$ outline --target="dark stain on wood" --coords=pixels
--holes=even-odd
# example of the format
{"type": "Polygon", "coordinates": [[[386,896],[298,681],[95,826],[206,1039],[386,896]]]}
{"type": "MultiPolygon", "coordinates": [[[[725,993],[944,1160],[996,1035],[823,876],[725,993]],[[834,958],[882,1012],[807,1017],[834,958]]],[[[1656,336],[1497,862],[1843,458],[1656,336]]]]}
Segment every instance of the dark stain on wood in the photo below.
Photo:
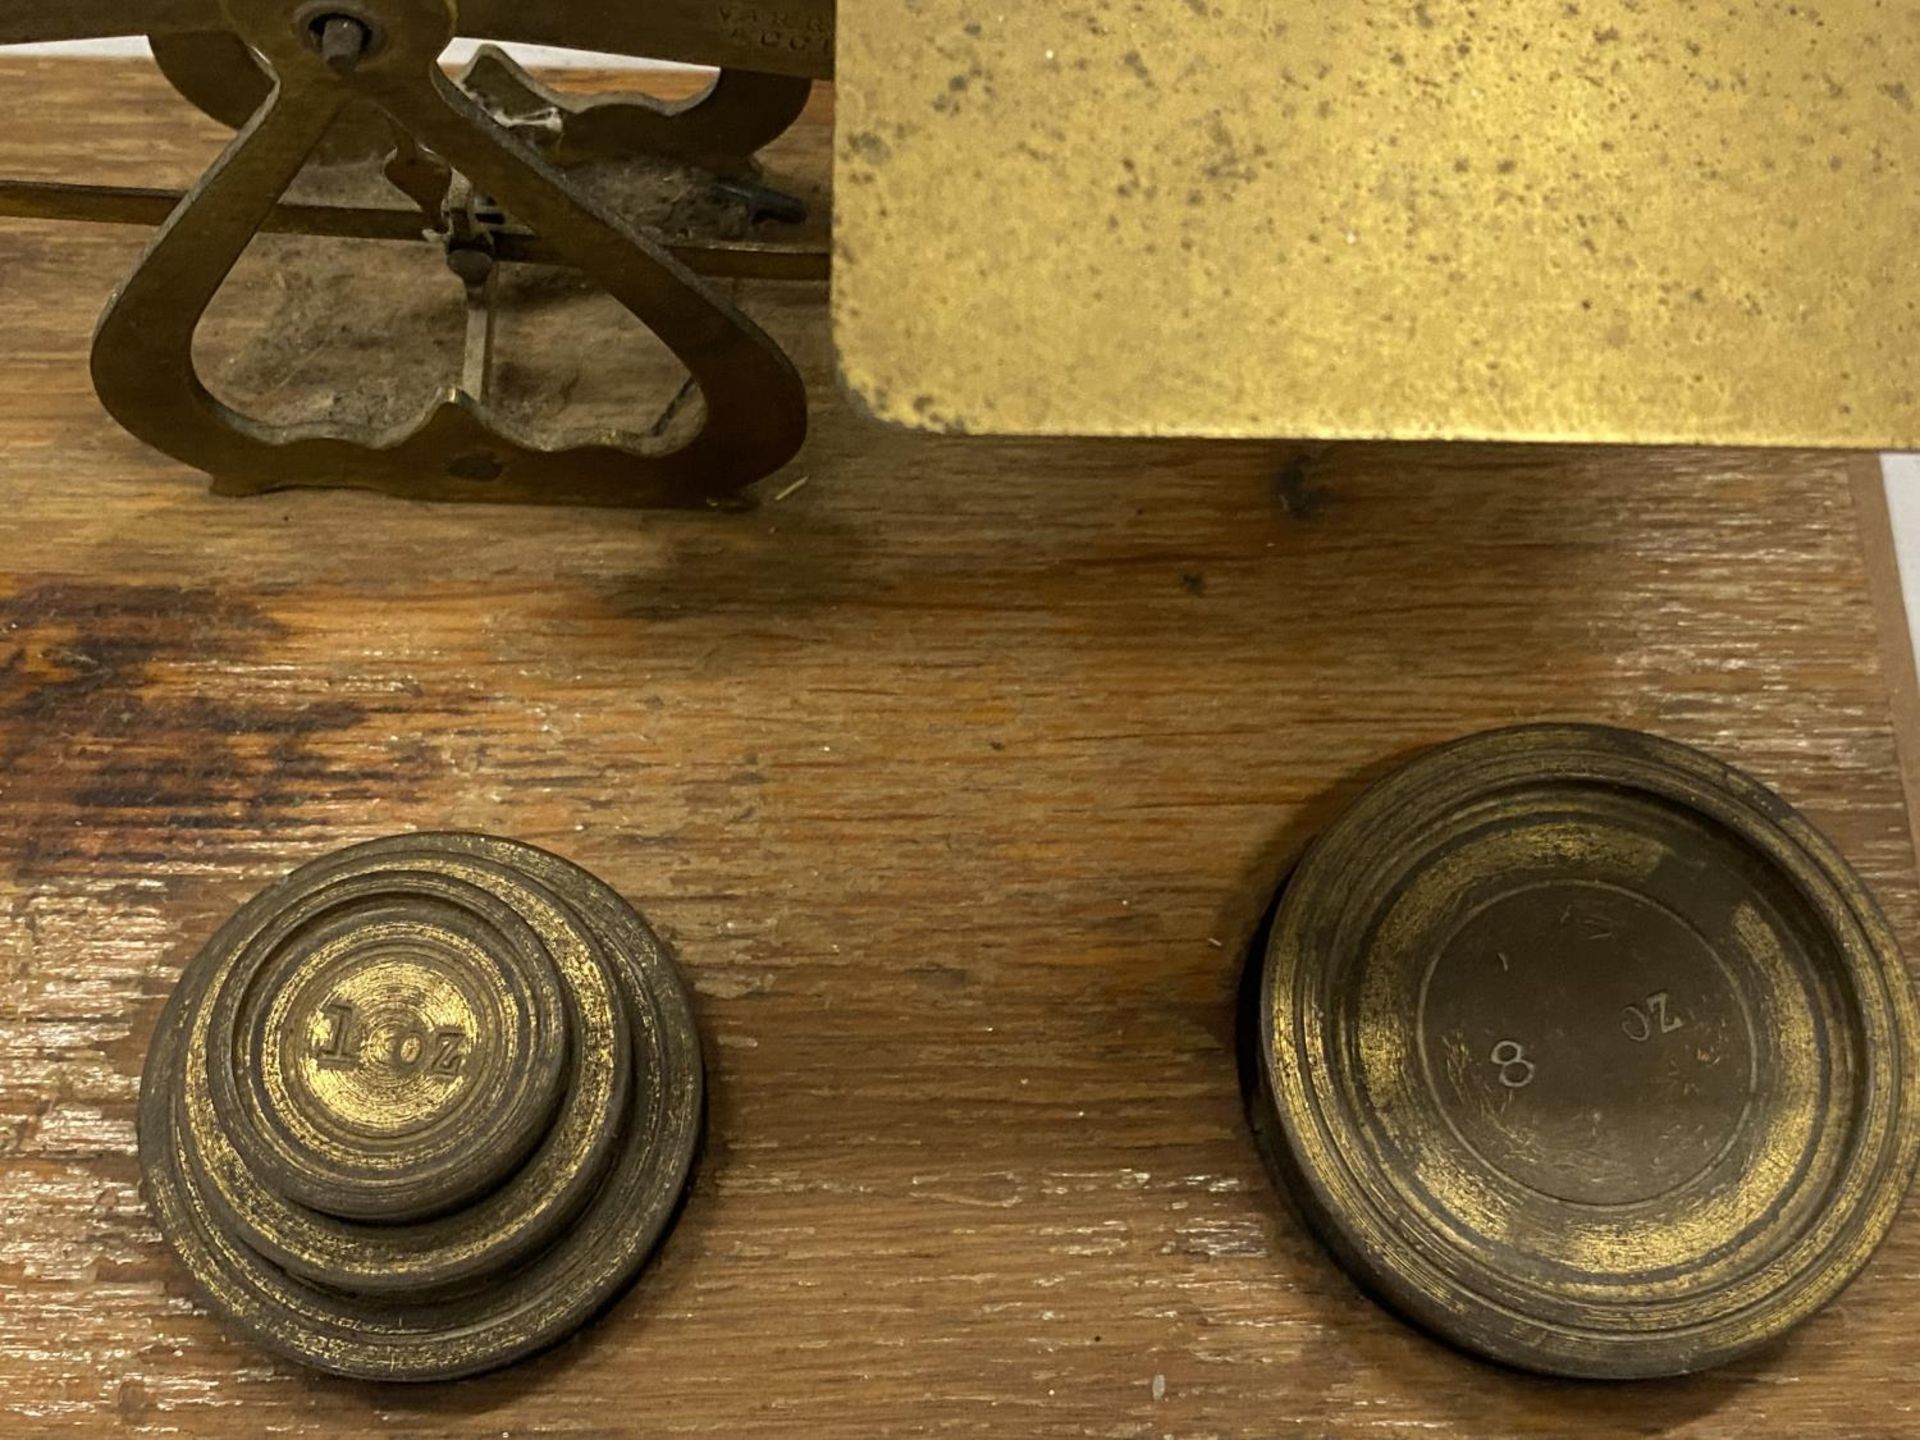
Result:
{"type": "Polygon", "coordinates": [[[340,766],[328,746],[367,723],[374,713],[366,703],[279,693],[270,685],[227,683],[235,666],[265,671],[287,631],[252,600],[195,586],[69,582],[45,583],[0,599],[0,765],[42,805],[42,827],[18,837],[13,863],[20,879],[92,870],[115,855],[104,846],[134,844],[146,854],[180,842],[182,832],[271,827],[320,795],[407,793],[428,763],[340,766]],[[211,656],[221,657],[226,673],[203,674],[211,656]]]}

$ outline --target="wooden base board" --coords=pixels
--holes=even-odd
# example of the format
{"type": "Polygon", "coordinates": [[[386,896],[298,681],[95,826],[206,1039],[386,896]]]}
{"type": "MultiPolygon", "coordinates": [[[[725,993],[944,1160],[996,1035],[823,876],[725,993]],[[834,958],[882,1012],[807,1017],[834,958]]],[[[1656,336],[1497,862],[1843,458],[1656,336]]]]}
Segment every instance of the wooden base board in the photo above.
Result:
{"type": "MultiPolygon", "coordinates": [[[[114,429],[90,395],[84,359],[93,315],[139,245],[123,232],[0,225],[8,316],[0,367],[0,1193],[0,1427],[15,1433],[1096,1436],[1901,1435],[1915,1424],[1920,1204],[1841,1303],[1766,1355],[1686,1382],[1595,1388],[1504,1374],[1423,1339],[1362,1298],[1273,1194],[1243,1119],[1233,1066],[1233,996],[1243,951],[1279,872],[1364,781],[1421,746],[1488,726],[1552,717],[1636,725],[1703,746],[1773,783],[1837,839],[1913,944],[1920,905],[1895,729],[1901,678],[1871,497],[1850,460],[1822,455],[1475,448],[992,444],[897,435],[858,421],[837,397],[819,292],[752,298],[812,380],[816,433],[749,517],[427,508],[344,494],[229,502],[114,429]],[[132,1152],[136,1081],[154,1018],[186,959],[236,905],[285,868],[358,838],[451,825],[520,836],[580,860],[641,906],[680,951],[709,1050],[711,1141],[681,1224],[642,1281],[577,1341],[509,1372],[464,1384],[397,1391],[320,1379],[248,1348],[201,1310],[143,1210],[132,1152]]],[[[186,180],[220,139],[142,75],[75,62],[0,63],[0,172],[186,180]]]]}

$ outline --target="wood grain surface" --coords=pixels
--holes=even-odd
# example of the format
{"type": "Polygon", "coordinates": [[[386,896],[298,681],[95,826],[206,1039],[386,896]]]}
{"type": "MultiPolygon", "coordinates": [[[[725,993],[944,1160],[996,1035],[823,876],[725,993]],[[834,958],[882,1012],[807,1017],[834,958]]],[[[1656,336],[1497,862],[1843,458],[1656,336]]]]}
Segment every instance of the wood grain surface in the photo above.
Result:
{"type": "MultiPolygon", "coordinates": [[[[1920,1429],[1920,1215],[1910,1210],[1864,1278],[1820,1318],[1762,1357],[1691,1380],[1613,1387],[1544,1382],[1462,1359],[1362,1299],[1273,1194],[1243,1120],[1233,1064],[1233,994],[1244,946],[1281,867],[1366,779],[1419,747],[1478,728],[1542,718],[1615,721],[1699,744],[1776,785],[1836,839],[1913,942],[1920,896],[1849,460],[1824,456],[1443,448],[1009,444],[916,438],[863,424],[837,397],[818,290],[758,303],[812,381],[816,431],[806,454],[748,517],[432,508],[339,493],[232,502],[116,431],[91,398],[84,359],[93,315],[138,249],[128,232],[0,225],[0,571],[0,1430],[10,1434],[861,1436],[1896,1436],[1920,1429]],[[315,1378],[239,1343],[201,1309],[142,1208],[133,1153],[136,1080],[155,1015],[186,960],[235,906],[285,869],[342,844],[417,827],[494,830],[556,849],[607,878],[678,947],[709,1049],[711,1139],[684,1219],[642,1281],[575,1342],[503,1374],[446,1387],[387,1389],[315,1378]]],[[[0,173],[185,181],[220,139],[140,72],[81,62],[0,62],[0,173]]]]}

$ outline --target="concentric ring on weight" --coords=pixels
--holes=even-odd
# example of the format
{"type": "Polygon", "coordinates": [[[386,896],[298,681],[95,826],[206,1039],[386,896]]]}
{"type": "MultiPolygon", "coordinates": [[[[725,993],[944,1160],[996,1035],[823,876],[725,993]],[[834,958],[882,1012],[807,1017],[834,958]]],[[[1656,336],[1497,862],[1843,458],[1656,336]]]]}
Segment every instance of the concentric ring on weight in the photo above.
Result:
{"type": "MultiPolygon", "coordinates": [[[[501,1187],[467,1210],[411,1225],[362,1226],[287,1201],[229,1153],[233,1145],[204,1094],[212,1070],[205,1058],[212,1027],[197,1034],[184,1077],[187,1155],[209,1197],[254,1248],[294,1274],[324,1285],[372,1295],[434,1291],[468,1283],[525,1259],[562,1232],[603,1179],[606,1159],[618,1139],[632,1071],[630,1039],[606,959],[594,937],[580,929],[563,902],[544,887],[502,867],[450,857],[440,859],[458,878],[507,893],[538,936],[563,977],[571,1061],[567,1092],[555,1125],[524,1166],[501,1187]]],[[[217,997],[232,971],[224,964],[213,983],[217,997]]]]}
{"type": "Polygon", "coordinates": [[[310,1208],[345,1218],[396,1223],[425,1218],[491,1189],[522,1163],[546,1130],[565,1090],[568,1031],[559,977],[539,938],[510,905],[480,887],[450,877],[404,872],[336,876],[298,899],[244,945],[216,1003],[211,1033],[231,1038],[232,1063],[210,1074],[215,1112],[244,1162],[277,1192],[310,1208]],[[371,938],[366,931],[390,919],[433,928],[438,938],[466,951],[470,963],[490,965],[518,1014],[506,1044],[482,1057],[483,1083],[471,1085],[460,1109],[473,1117],[466,1126],[443,1122],[431,1143],[409,1140],[398,1157],[362,1139],[357,1149],[343,1136],[330,1135],[280,1088],[283,1041],[273,1032],[274,1012],[303,988],[287,984],[331,936],[371,938]],[[485,928],[480,939],[458,934],[459,918],[485,928]]]}

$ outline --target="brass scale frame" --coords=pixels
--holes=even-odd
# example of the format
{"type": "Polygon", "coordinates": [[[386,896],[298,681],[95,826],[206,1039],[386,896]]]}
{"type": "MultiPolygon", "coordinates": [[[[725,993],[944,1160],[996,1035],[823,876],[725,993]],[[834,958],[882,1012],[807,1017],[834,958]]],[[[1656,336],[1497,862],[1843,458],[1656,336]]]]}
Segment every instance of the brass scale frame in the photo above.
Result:
{"type": "Polygon", "coordinates": [[[686,0],[627,5],[541,0],[16,0],[0,16],[0,45],[145,35],[174,87],[239,133],[190,192],[0,180],[0,216],[159,226],[139,265],[110,301],[95,336],[91,370],[102,404],[135,437],[211,475],[218,494],[250,494],[301,487],[354,487],[421,499],[679,508],[746,505],[745,490],[792,459],[807,434],[807,396],[803,382],[780,347],[708,280],[824,281],[830,264],[825,249],[751,239],[668,239],[630,223],[569,179],[568,167],[583,160],[638,157],[697,166],[719,178],[751,177],[753,155],[799,118],[814,79],[832,74],[833,0],[779,0],[779,8],[686,0]],[[464,374],[415,422],[386,432],[334,424],[275,425],[236,411],[211,393],[194,368],[193,337],[208,307],[254,237],[266,233],[438,243],[469,292],[464,374]],[[683,441],[643,432],[545,430],[509,422],[488,403],[499,263],[569,265],[605,289],[679,357],[705,402],[704,423],[683,441]],[[673,104],[631,94],[578,103],[549,93],[492,46],[456,82],[440,63],[456,35],[718,66],[720,74],[703,96],[673,104]],[[414,207],[286,203],[286,191],[335,128],[370,133],[390,178],[414,207]]]}

